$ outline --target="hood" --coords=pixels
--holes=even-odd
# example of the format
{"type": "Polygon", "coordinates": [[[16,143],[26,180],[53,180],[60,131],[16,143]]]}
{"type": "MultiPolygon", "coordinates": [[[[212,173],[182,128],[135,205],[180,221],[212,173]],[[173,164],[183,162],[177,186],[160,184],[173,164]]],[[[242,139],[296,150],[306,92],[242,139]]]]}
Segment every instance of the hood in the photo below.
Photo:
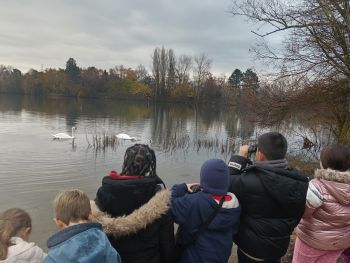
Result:
{"type": "MultiPolygon", "coordinates": [[[[237,223],[240,216],[240,213],[241,209],[240,209],[238,201],[234,194],[230,193],[227,193],[226,197],[230,197],[229,198],[225,198],[225,200],[219,212],[208,226],[208,229],[215,230],[226,229],[231,227],[237,223]]],[[[212,213],[216,209],[219,202],[220,201],[216,200],[210,195],[206,193],[202,192],[201,194],[205,195],[205,199],[207,203],[206,209],[210,208],[210,212],[212,213]]]]}
{"type": "Polygon", "coordinates": [[[49,253],[45,262],[56,262],[75,263],[82,262],[86,263],[105,262],[121,262],[118,254],[112,247],[107,237],[102,231],[101,225],[97,223],[83,223],[71,226],[70,226],[61,230],[49,238],[47,244],[49,249],[49,253]]]}
{"type": "Polygon", "coordinates": [[[334,170],[328,169],[317,169],[314,174],[314,178],[320,180],[323,186],[340,204],[345,205],[350,205],[350,171],[342,172],[334,170]]]}
{"type": "Polygon", "coordinates": [[[28,243],[30,242],[25,241],[19,237],[12,237],[10,241],[13,245],[9,247],[8,252],[7,259],[3,260],[0,260],[1,263],[11,263],[38,262],[42,262],[44,257],[46,256],[42,249],[37,246],[33,243],[28,243]]]}
{"type": "Polygon", "coordinates": [[[116,237],[124,236],[132,234],[137,232],[142,229],[146,228],[149,224],[160,218],[163,215],[167,213],[169,209],[170,203],[171,192],[168,190],[163,190],[158,192],[146,203],[137,209],[132,212],[131,214],[117,217],[114,218],[106,213],[100,211],[96,205],[94,201],[91,201],[91,206],[93,215],[96,221],[102,224],[105,234],[112,234],[116,237]]]}
{"type": "Polygon", "coordinates": [[[254,165],[247,168],[246,171],[254,170],[258,174],[261,181],[268,194],[278,203],[282,205],[294,205],[298,208],[300,204],[306,204],[306,195],[308,187],[308,177],[301,175],[299,171],[291,168],[284,169],[261,165],[254,165]]]}
{"type": "Polygon", "coordinates": [[[102,228],[100,224],[96,223],[82,223],[71,226],[70,226],[59,231],[50,237],[47,241],[47,247],[50,248],[60,244],[73,237],[81,233],[94,228],[101,230],[102,230],[102,228]]]}
{"type": "Polygon", "coordinates": [[[21,254],[22,254],[22,257],[25,258],[29,259],[34,256],[35,250],[34,250],[30,252],[29,251],[36,246],[35,245],[34,243],[29,243],[25,241],[18,237],[13,237],[12,236],[11,241],[14,245],[10,246],[8,249],[8,254],[6,259],[4,260],[0,260],[0,262],[4,262],[5,263],[10,262],[14,262],[17,260],[17,256],[21,254]],[[25,253],[27,253],[27,254],[25,257],[25,253]]]}
{"type": "Polygon", "coordinates": [[[115,179],[110,176],[105,176],[102,181],[102,185],[97,192],[95,201],[97,205],[100,210],[109,214],[115,217],[129,214],[149,201],[154,195],[157,191],[161,189],[158,177],[146,177],[130,179],[115,179]]]}

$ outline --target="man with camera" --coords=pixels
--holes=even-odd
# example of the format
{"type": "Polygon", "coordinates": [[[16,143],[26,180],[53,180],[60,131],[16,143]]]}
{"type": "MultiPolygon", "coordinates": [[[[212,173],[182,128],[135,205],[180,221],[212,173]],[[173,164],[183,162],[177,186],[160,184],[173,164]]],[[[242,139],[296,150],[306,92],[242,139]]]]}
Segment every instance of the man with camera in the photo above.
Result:
{"type": "Polygon", "coordinates": [[[296,170],[289,167],[285,158],[287,150],[287,142],[284,136],[277,132],[268,132],[258,137],[257,148],[253,148],[246,145],[241,146],[239,155],[232,155],[229,163],[231,184],[229,190],[237,196],[242,208],[241,218],[239,231],[235,238],[235,242],[238,247],[237,251],[239,263],[252,262],[280,262],[280,258],[286,253],[290,240],[290,236],[302,217],[304,210],[308,185],[308,179],[296,170]],[[255,160],[252,162],[248,157],[249,152],[256,149],[255,160]]]}

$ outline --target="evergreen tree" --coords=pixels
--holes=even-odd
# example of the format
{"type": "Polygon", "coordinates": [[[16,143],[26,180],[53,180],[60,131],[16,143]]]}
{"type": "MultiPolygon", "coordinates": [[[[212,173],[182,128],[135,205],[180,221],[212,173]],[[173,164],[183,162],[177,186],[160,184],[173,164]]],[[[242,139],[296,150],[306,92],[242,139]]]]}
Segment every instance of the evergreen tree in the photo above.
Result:
{"type": "Polygon", "coordinates": [[[79,80],[80,74],[80,70],[76,63],[75,59],[71,58],[70,57],[66,63],[66,67],[65,71],[67,75],[68,75],[71,80],[75,81],[79,80]]]}
{"type": "Polygon", "coordinates": [[[246,72],[243,73],[243,79],[242,79],[244,87],[249,88],[255,91],[257,91],[259,87],[259,80],[257,74],[251,69],[247,69],[246,72]]]}
{"type": "Polygon", "coordinates": [[[240,69],[235,69],[231,75],[228,80],[228,82],[230,86],[235,88],[236,90],[240,89],[240,85],[243,79],[243,74],[240,69]]]}

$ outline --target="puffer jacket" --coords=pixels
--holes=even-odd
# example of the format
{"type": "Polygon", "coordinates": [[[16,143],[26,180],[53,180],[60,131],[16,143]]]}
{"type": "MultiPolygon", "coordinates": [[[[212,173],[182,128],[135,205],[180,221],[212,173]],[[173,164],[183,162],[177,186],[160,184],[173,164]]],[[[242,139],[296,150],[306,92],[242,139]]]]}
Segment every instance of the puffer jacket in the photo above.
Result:
{"type": "Polygon", "coordinates": [[[166,190],[160,190],[159,182],[159,178],[155,177],[123,176],[114,175],[103,178],[103,183],[97,193],[95,201],[96,205],[92,202],[92,209],[95,219],[102,224],[105,232],[113,247],[118,251],[121,256],[123,263],[174,263],[174,249],[175,245],[174,236],[174,225],[169,211],[170,199],[170,191],[166,190]]]}
{"type": "Polygon", "coordinates": [[[239,231],[235,238],[235,242],[242,251],[254,258],[266,260],[275,260],[279,259],[286,253],[290,240],[290,236],[302,217],[305,209],[306,195],[308,187],[308,179],[297,170],[288,167],[286,162],[286,168],[278,168],[263,162],[257,163],[246,168],[249,159],[240,156],[234,156],[239,169],[232,168],[231,173],[231,187],[228,189],[236,195],[242,208],[242,211],[239,231]]]}
{"type": "Polygon", "coordinates": [[[225,201],[217,214],[207,227],[197,238],[193,243],[188,244],[196,231],[211,215],[218,207],[218,200],[208,193],[201,191],[194,193],[188,193],[186,184],[173,185],[172,192],[171,211],[176,223],[182,228],[179,237],[179,244],[186,244],[180,258],[180,263],[194,263],[198,262],[205,263],[226,263],[230,257],[233,240],[233,236],[238,232],[240,212],[239,202],[233,193],[227,193],[225,201]]]}
{"type": "Polygon", "coordinates": [[[32,242],[30,243],[25,241],[19,237],[13,237],[10,242],[14,244],[8,248],[8,254],[6,259],[4,260],[0,260],[0,263],[41,263],[46,255],[41,248],[40,248],[33,243],[32,242]]]}
{"type": "Polygon", "coordinates": [[[311,182],[323,196],[323,204],[318,208],[314,208],[307,206],[303,218],[297,228],[296,233],[300,239],[311,247],[322,250],[337,250],[349,248],[350,243],[350,171],[343,172],[327,169],[317,169],[314,178],[311,182]]]}

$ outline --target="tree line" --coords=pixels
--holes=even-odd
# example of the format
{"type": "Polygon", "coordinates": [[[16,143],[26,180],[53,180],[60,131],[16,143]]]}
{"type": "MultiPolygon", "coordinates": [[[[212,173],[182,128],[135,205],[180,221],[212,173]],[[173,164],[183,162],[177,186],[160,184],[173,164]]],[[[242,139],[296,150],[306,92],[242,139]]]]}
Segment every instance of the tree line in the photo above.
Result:
{"type": "Polygon", "coordinates": [[[213,60],[203,53],[193,56],[183,54],[176,56],[174,50],[163,47],[154,49],[152,56],[152,67],[150,73],[142,64],[135,68],[126,67],[122,65],[116,66],[108,70],[99,69],[93,66],[85,68],[80,68],[74,58],[69,58],[64,69],[56,69],[50,68],[40,71],[31,68],[26,74],[17,69],[0,65],[0,92],[40,96],[55,95],[78,97],[117,98],[149,98],[157,100],[194,101],[223,101],[234,104],[244,92],[257,92],[259,88],[259,78],[253,69],[248,69],[244,72],[236,68],[228,78],[224,75],[216,76],[210,72],[213,60]]]}

